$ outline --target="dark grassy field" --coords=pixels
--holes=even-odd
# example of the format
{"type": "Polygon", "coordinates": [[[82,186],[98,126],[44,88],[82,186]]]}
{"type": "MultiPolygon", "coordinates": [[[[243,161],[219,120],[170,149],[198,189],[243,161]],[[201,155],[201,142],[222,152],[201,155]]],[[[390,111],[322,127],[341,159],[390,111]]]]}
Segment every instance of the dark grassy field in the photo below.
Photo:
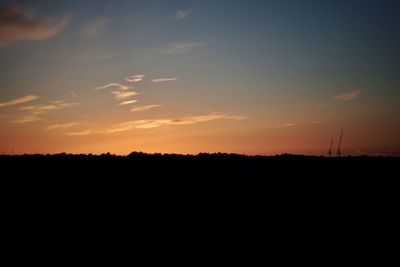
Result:
{"type": "Polygon", "coordinates": [[[242,240],[272,242],[277,244],[290,242],[294,244],[306,241],[317,243],[330,242],[370,242],[384,234],[395,221],[396,214],[394,210],[397,199],[397,180],[400,158],[366,157],[352,157],[332,158],[285,155],[270,157],[253,157],[223,154],[203,154],[191,156],[132,153],[126,157],[107,155],[96,156],[88,155],[50,155],[0,156],[4,202],[3,218],[6,223],[4,234],[15,240],[43,240],[69,242],[101,240],[179,240],[211,242],[216,241],[242,240]]]}

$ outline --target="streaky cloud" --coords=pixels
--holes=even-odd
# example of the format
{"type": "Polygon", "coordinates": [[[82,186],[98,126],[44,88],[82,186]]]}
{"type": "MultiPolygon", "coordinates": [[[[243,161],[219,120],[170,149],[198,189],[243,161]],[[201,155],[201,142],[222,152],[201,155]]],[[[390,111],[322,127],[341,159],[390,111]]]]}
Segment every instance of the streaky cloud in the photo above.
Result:
{"type": "Polygon", "coordinates": [[[146,111],[156,108],[161,107],[161,105],[155,104],[154,105],[150,105],[140,106],[133,108],[129,111],[133,112],[139,112],[146,111]]]}
{"type": "Polygon", "coordinates": [[[29,102],[39,99],[41,97],[39,97],[35,95],[28,95],[23,97],[15,99],[0,103],[0,108],[10,106],[12,106],[29,102]]]}
{"type": "Polygon", "coordinates": [[[133,91],[111,91],[110,93],[114,95],[114,97],[118,100],[122,100],[129,99],[130,97],[138,95],[138,93],[133,91]]]}
{"type": "Polygon", "coordinates": [[[171,77],[169,78],[165,78],[153,79],[152,82],[156,84],[166,82],[175,81],[179,80],[175,77],[171,77]]]}
{"type": "Polygon", "coordinates": [[[52,104],[56,104],[56,105],[65,103],[65,101],[63,100],[55,100],[57,101],[53,101],[49,102],[52,104]]]}
{"type": "Polygon", "coordinates": [[[124,101],[118,104],[120,106],[122,106],[132,104],[138,102],[138,100],[126,100],[128,101],[124,101]]]}
{"type": "Polygon", "coordinates": [[[229,115],[222,113],[211,113],[211,114],[195,116],[188,116],[180,118],[170,119],[141,120],[127,122],[120,124],[120,127],[115,127],[108,132],[112,133],[119,132],[129,130],[134,128],[137,129],[151,129],[166,126],[187,125],[191,125],[204,122],[208,122],[218,120],[243,120],[249,117],[242,115],[229,115]]]}
{"type": "Polygon", "coordinates": [[[323,123],[323,120],[319,120],[314,118],[308,118],[300,120],[293,122],[287,122],[276,125],[274,126],[277,128],[288,128],[303,125],[301,126],[308,125],[317,125],[323,123]]]}
{"type": "Polygon", "coordinates": [[[56,101],[52,101],[48,104],[42,104],[25,106],[18,109],[25,112],[26,115],[25,115],[20,119],[15,120],[14,122],[19,124],[26,123],[35,122],[41,120],[43,115],[47,114],[53,111],[72,107],[77,105],[80,103],[74,102],[67,102],[63,100],[60,100],[56,101]]]}
{"type": "Polygon", "coordinates": [[[70,132],[66,135],[73,136],[81,136],[95,134],[115,134],[127,132],[136,129],[153,129],[168,126],[173,126],[190,125],[207,122],[219,120],[244,120],[249,118],[244,115],[230,115],[222,113],[215,112],[210,114],[195,116],[187,116],[179,118],[165,119],[138,120],[129,121],[118,123],[109,127],[106,127],[102,129],[87,129],[75,132],[70,132]]]}
{"type": "Polygon", "coordinates": [[[110,83],[103,86],[101,86],[97,87],[93,90],[96,91],[112,88],[116,88],[123,91],[131,89],[133,89],[133,87],[131,86],[123,85],[119,83],[113,82],[114,83],[110,83]]]}
{"type": "Polygon", "coordinates": [[[18,124],[22,124],[36,122],[42,120],[42,118],[38,116],[32,115],[27,115],[29,116],[25,116],[19,119],[14,120],[13,123],[18,124]]]}
{"type": "Polygon", "coordinates": [[[191,51],[195,48],[203,47],[206,45],[203,43],[181,43],[177,42],[179,43],[174,43],[170,44],[165,48],[160,50],[160,53],[171,54],[178,54],[191,51]]]}
{"type": "Polygon", "coordinates": [[[29,106],[24,106],[19,108],[19,110],[25,111],[30,110],[36,109],[35,108],[35,106],[33,105],[29,106]]]}
{"type": "Polygon", "coordinates": [[[275,127],[282,128],[289,127],[293,127],[297,125],[297,123],[283,123],[285,124],[280,124],[275,127]]]}
{"type": "Polygon", "coordinates": [[[129,82],[134,83],[138,82],[143,81],[146,75],[144,74],[140,74],[138,75],[134,75],[127,77],[125,77],[125,81],[129,82]]]}
{"type": "Polygon", "coordinates": [[[350,101],[354,99],[359,97],[361,94],[361,90],[357,90],[357,91],[350,92],[339,95],[332,97],[333,99],[343,101],[350,101]]]}
{"type": "Polygon", "coordinates": [[[37,115],[41,115],[50,112],[50,111],[63,109],[75,106],[79,104],[80,103],[74,102],[66,102],[62,100],[60,101],[56,101],[50,102],[50,104],[43,105],[43,104],[34,105],[21,107],[20,110],[24,111],[28,111],[32,114],[37,115]]]}
{"type": "Polygon", "coordinates": [[[80,125],[80,123],[78,122],[68,122],[70,123],[54,124],[50,125],[45,129],[50,130],[63,130],[67,129],[80,125]]]}
{"type": "Polygon", "coordinates": [[[85,136],[94,134],[98,134],[102,132],[101,131],[86,129],[88,130],[85,130],[73,132],[66,133],[66,135],[71,136],[85,136]]]}

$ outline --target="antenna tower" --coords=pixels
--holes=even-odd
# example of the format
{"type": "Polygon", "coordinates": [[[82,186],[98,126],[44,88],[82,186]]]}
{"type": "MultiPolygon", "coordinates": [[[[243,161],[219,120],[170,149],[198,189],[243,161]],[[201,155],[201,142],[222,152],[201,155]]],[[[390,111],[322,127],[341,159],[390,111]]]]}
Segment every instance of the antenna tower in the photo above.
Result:
{"type": "Polygon", "coordinates": [[[341,155],[341,148],[343,137],[343,130],[342,128],[340,138],[339,140],[337,152],[337,156],[340,157],[341,155]]]}
{"type": "Polygon", "coordinates": [[[332,157],[332,148],[334,139],[332,136],[329,149],[328,153],[329,157],[332,157]]]}

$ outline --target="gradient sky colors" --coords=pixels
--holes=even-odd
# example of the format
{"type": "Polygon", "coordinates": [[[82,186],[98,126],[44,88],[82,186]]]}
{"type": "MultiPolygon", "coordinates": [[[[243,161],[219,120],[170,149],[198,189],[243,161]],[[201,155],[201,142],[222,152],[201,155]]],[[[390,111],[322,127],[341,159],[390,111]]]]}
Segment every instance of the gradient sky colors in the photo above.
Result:
{"type": "Polygon", "coordinates": [[[3,153],[56,153],[61,152],[126,154],[132,151],[179,153],[228,152],[265,155],[282,153],[327,154],[331,136],[337,137],[344,128],[343,154],[400,155],[400,32],[399,1],[317,0],[244,1],[210,0],[149,0],[13,1],[2,0],[0,6],[0,148],[3,153]]]}

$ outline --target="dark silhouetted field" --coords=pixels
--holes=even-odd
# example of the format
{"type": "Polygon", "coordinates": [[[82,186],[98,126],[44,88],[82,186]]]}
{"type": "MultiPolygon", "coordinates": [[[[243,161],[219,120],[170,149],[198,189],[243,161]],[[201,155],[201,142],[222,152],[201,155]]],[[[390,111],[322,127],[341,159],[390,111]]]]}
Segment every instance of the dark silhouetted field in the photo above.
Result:
{"type": "Polygon", "coordinates": [[[349,157],[335,158],[296,156],[286,155],[270,157],[253,157],[223,154],[203,154],[191,156],[132,153],[126,157],[107,155],[96,156],[88,155],[54,155],[0,156],[0,164],[2,171],[2,187],[5,194],[3,219],[6,223],[5,234],[16,240],[82,241],[105,240],[197,240],[206,242],[240,240],[271,242],[278,245],[289,242],[300,244],[304,242],[364,241],[369,242],[388,229],[380,226],[392,224],[396,214],[393,210],[397,192],[395,185],[400,158],[349,157]]]}

